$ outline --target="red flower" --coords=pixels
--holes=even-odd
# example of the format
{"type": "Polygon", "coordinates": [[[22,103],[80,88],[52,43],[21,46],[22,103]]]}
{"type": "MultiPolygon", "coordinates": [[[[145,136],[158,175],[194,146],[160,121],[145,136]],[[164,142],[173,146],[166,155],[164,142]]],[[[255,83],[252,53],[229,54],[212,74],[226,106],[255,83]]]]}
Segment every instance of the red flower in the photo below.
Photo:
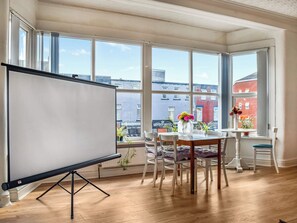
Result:
{"type": "Polygon", "coordinates": [[[230,113],[229,113],[231,116],[235,114],[236,116],[237,114],[240,115],[242,114],[242,111],[240,110],[241,109],[235,106],[233,106],[233,107],[230,113]]]}

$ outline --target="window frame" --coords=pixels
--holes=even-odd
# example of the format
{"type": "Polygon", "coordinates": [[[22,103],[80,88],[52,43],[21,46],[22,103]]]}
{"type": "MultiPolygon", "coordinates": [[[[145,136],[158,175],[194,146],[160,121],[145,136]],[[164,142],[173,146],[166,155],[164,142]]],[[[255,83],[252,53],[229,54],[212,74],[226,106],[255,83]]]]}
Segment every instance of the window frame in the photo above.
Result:
{"type": "MultiPolygon", "coordinates": [[[[256,97],[258,102],[258,97],[257,97],[259,90],[261,87],[258,83],[258,76],[257,79],[257,92],[246,92],[245,89],[241,92],[238,92],[234,93],[233,90],[233,59],[232,61],[233,56],[247,55],[252,53],[256,53],[256,54],[261,51],[268,51],[268,48],[260,48],[262,49],[248,50],[247,50],[235,52],[230,53],[229,63],[230,71],[228,77],[229,75],[229,94],[231,95],[229,103],[229,112],[231,109],[235,104],[236,99],[239,98],[251,98],[256,97]]],[[[268,97],[265,102],[265,105],[269,108],[269,98],[270,96],[268,90],[269,92],[269,71],[268,67],[270,66],[269,63],[269,55],[267,52],[266,59],[266,68],[267,66],[266,75],[266,82],[265,84],[267,88],[267,90],[266,94],[268,97]]],[[[266,126],[266,133],[262,136],[267,136],[267,130],[269,129],[269,118],[263,120],[259,120],[258,117],[258,108],[256,112],[257,116],[257,123],[261,121],[262,125],[266,126]]],[[[229,127],[233,128],[232,127],[232,118],[230,115],[228,119],[229,127]]],[[[265,116],[269,117],[269,110],[270,109],[266,109],[265,116]]],[[[256,134],[258,135],[258,124],[253,128],[257,130],[256,134]]],[[[258,71],[258,63],[257,65],[257,73],[258,71]]],[[[245,107],[245,104],[241,105],[245,107]]],[[[257,59],[257,64],[258,62],[258,57],[257,59]]]]}

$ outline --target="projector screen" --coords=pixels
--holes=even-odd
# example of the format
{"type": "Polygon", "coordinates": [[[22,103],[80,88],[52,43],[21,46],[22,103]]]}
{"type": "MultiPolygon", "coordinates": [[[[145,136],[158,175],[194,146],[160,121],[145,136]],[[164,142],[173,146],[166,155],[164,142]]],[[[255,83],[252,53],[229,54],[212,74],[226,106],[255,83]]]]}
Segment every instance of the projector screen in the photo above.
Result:
{"type": "Polygon", "coordinates": [[[63,76],[14,66],[10,65],[6,65],[7,69],[7,98],[8,132],[8,182],[2,185],[2,189],[7,189],[87,166],[112,159],[120,157],[117,153],[116,142],[116,87],[83,80],[76,79],[63,76]]]}

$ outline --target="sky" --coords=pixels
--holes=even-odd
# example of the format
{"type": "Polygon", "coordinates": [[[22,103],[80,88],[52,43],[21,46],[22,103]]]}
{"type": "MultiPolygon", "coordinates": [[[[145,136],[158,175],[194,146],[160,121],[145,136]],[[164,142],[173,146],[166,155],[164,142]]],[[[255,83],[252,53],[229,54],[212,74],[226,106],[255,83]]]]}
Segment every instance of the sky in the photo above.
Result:
{"type": "MultiPolygon", "coordinates": [[[[109,76],[113,78],[120,78],[128,80],[140,80],[142,63],[142,52],[141,45],[123,44],[118,44],[110,42],[105,42],[97,41],[95,51],[95,71],[96,75],[109,76]]],[[[91,40],[60,37],[59,47],[60,55],[59,69],[60,73],[87,75],[91,75],[91,40]]],[[[186,51],[152,47],[152,69],[158,69],[165,70],[165,82],[189,83],[189,78],[190,67],[189,63],[190,53],[186,51]]],[[[193,52],[193,80],[194,84],[218,84],[218,68],[219,59],[217,54],[210,54],[193,52]]],[[[234,80],[237,80],[256,71],[256,53],[249,55],[239,55],[233,56],[233,69],[235,76],[234,80]]],[[[49,39],[45,41],[45,47],[44,51],[45,59],[49,56],[49,39]]]]}

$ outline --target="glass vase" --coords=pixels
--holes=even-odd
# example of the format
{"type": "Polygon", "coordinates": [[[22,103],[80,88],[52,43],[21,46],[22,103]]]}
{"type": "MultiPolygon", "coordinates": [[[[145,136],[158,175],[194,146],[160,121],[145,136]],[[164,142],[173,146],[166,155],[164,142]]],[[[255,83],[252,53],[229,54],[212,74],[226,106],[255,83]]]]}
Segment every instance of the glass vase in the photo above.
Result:
{"type": "Polygon", "coordinates": [[[193,123],[190,119],[189,121],[185,122],[187,121],[179,121],[178,124],[178,132],[182,134],[192,134],[193,130],[193,123]]]}
{"type": "Polygon", "coordinates": [[[238,128],[238,116],[237,115],[233,115],[233,124],[234,130],[237,130],[238,128]]]}

